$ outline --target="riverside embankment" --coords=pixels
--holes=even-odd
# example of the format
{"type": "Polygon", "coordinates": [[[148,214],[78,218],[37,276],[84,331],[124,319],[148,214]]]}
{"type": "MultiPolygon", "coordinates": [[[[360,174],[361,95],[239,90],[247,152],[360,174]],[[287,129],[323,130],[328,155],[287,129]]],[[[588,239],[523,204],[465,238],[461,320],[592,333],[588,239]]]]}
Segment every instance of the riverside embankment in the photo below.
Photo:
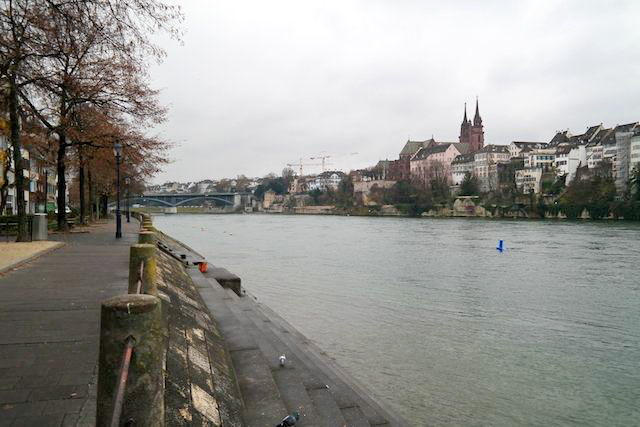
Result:
{"type": "Polygon", "coordinates": [[[276,424],[287,414],[298,410],[302,425],[326,426],[347,425],[407,425],[396,421],[325,355],[274,313],[234,286],[236,294],[220,285],[234,282],[222,280],[219,269],[211,268],[203,275],[192,262],[203,260],[188,247],[153,229],[152,223],[145,222],[141,233],[134,224],[125,225],[123,239],[113,239],[113,223],[94,226],[88,233],[56,235],[67,245],[4,275],[0,280],[0,315],[4,324],[0,337],[0,425],[108,425],[119,412],[121,422],[151,425],[267,426],[276,424]],[[287,358],[283,367],[279,360],[283,353],[287,358]]]}
{"type": "Polygon", "coordinates": [[[640,346],[636,265],[640,255],[640,224],[617,221],[521,221],[494,219],[426,219],[295,215],[174,215],[154,218],[154,224],[243,278],[243,287],[332,355],[341,366],[417,425],[559,425],[570,419],[582,425],[627,425],[635,423],[639,395],[635,386],[640,375],[636,362],[640,346]],[[506,250],[500,254],[494,247],[503,238],[506,250]]]}

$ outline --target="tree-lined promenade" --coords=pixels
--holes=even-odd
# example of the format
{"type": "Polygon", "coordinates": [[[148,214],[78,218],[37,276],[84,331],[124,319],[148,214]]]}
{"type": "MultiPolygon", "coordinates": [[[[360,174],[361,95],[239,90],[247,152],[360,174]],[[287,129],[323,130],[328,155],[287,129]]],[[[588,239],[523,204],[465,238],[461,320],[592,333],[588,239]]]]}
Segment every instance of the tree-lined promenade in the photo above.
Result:
{"type": "MultiPolygon", "coordinates": [[[[157,33],[164,33],[179,39],[178,25],[182,19],[180,8],[157,0],[2,0],[0,15],[0,75],[2,90],[1,114],[10,143],[3,161],[4,170],[12,168],[14,172],[15,200],[13,205],[18,217],[18,241],[27,240],[26,214],[24,192],[28,190],[28,182],[23,176],[22,150],[27,148],[46,164],[54,167],[57,178],[57,224],[60,231],[67,228],[66,198],[69,172],[77,176],[80,222],[85,222],[90,215],[87,208],[97,194],[111,194],[113,190],[115,163],[113,147],[122,146],[122,176],[131,181],[131,186],[139,185],[167,161],[166,152],[170,145],[168,141],[148,135],[149,127],[165,121],[166,108],[158,101],[158,91],[148,85],[149,61],[161,61],[166,52],[150,38],[157,33]]],[[[8,181],[5,177],[0,188],[3,206],[6,202],[8,181]]]]}

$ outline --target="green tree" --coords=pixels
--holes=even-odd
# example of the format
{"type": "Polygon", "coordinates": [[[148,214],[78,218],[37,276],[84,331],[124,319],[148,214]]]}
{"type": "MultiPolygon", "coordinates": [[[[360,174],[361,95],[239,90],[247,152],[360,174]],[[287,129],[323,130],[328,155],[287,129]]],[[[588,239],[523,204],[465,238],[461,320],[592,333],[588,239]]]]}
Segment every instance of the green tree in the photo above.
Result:
{"type": "Polygon", "coordinates": [[[570,218],[577,218],[586,207],[592,219],[600,219],[608,215],[610,206],[615,199],[616,191],[614,179],[605,173],[596,173],[590,178],[583,178],[579,173],[567,187],[560,199],[560,209],[570,218]]]}
{"type": "Polygon", "coordinates": [[[459,195],[464,196],[474,196],[480,194],[479,188],[479,184],[476,176],[467,171],[463,180],[460,187],[459,195]]]}
{"type": "Polygon", "coordinates": [[[631,196],[632,200],[636,201],[640,201],[640,167],[636,166],[630,173],[630,180],[631,196]]]}

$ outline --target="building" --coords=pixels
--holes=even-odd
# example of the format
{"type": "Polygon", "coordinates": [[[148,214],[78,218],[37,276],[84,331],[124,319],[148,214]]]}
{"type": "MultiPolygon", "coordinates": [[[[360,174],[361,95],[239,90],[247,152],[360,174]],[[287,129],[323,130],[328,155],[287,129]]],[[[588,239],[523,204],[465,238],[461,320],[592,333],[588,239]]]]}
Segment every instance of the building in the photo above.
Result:
{"type": "Polygon", "coordinates": [[[461,143],[468,144],[470,148],[469,151],[474,152],[478,151],[484,147],[484,134],[482,120],[479,111],[478,99],[476,99],[476,108],[473,123],[467,119],[466,103],[465,103],[463,119],[460,130],[459,142],[461,143]]]}
{"type": "Polygon", "coordinates": [[[495,145],[491,144],[474,153],[474,174],[478,179],[481,191],[491,191],[497,189],[498,185],[498,164],[510,162],[510,153],[508,147],[503,145],[495,145]]]}
{"type": "Polygon", "coordinates": [[[558,176],[567,176],[569,173],[569,154],[571,150],[571,145],[564,145],[556,148],[555,153],[555,166],[557,170],[556,172],[558,176]]]}
{"type": "Polygon", "coordinates": [[[572,181],[575,177],[578,169],[587,166],[586,145],[582,144],[572,147],[569,153],[568,164],[568,175],[566,181],[567,184],[572,181]]]}
{"type": "Polygon", "coordinates": [[[315,177],[315,180],[309,184],[309,190],[313,191],[314,190],[326,191],[328,189],[337,190],[339,185],[339,184],[346,175],[340,171],[325,171],[315,177]]]}
{"type": "Polygon", "coordinates": [[[552,138],[548,144],[547,148],[557,147],[557,146],[569,144],[572,136],[568,129],[567,131],[556,131],[556,133],[553,138],[552,138]]]}
{"type": "Polygon", "coordinates": [[[542,168],[534,167],[527,167],[515,171],[515,177],[516,185],[519,190],[526,194],[532,192],[536,194],[540,193],[541,189],[541,184],[543,171],[542,168]]]}
{"type": "Polygon", "coordinates": [[[443,177],[450,183],[451,179],[451,165],[454,159],[461,154],[467,153],[469,149],[469,145],[464,143],[439,143],[439,144],[420,149],[410,160],[410,174],[411,178],[423,182],[427,182],[434,178],[443,177]]]}
{"type": "Polygon", "coordinates": [[[456,187],[460,185],[464,179],[467,173],[474,175],[474,165],[475,153],[468,153],[466,154],[461,154],[455,158],[451,165],[451,176],[452,186],[456,187]]]}
{"type": "Polygon", "coordinates": [[[550,171],[555,167],[556,147],[546,147],[542,148],[535,149],[530,152],[525,156],[524,161],[524,167],[533,167],[542,168],[544,172],[550,171]]]}
{"type": "Polygon", "coordinates": [[[539,142],[512,141],[508,147],[511,158],[524,158],[526,154],[535,149],[542,148],[546,147],[547,143],[539,142]]]}
{"type": "Polygon", "coordinates": [[[270,189],[263,194],[263,209],[268,210],[271,206],[276,200],[277,196],[276,192],[270,189]]]}
{"type": "Polygon", "coordinates": [[[410,159],[421,149],[437,145],[437,142],[433,138],[423,141],[417,141],[407,140],[399,155],[399,159],[396,164],[389,165],[392,179],[401,180],[407,180],[411,177],[410,166],[410,159]]]}
{"type": "MultiPolygon", "coordinates": [[[[0,166],[0,186],[4,181],[5,175],[9,185],[6,194],[6,201],[4,209],[0,214],[11,215],[17,214],[17,208],[15,204],[16,200],[16,189],[14,185],[11,185],[15,182],[14,165],[12,161],[7,171],[4,171],[4,162],[0,166]]],[[[33,213],[32,206],[30,203],[31,185],[30,171],[31,167],[30,160],[30,152],[22,147],[21,152],[21,159],[22,175],[24,179],[24,200],[26,213],[33,213]]],[[[8,139],[4,136],[0,134],[0,149],[3,159],[7,156],[12,156],[12,151],[9,145],[8,139]]]]}
{"type": "Polygon", "coordinates": [[[629,150],[630,154],[629,159],[629,169],[630,173],[635,169],[640,169],[640,129],[636,129],[633,135],[630,140],[630,145],[629,150]]]}
{"type": "Polygon", "coordinates": [[[631,123],[626,125],[616,126],[615,138],[616,144],[616,156],[613,165],[613,172],[616,182],[616,188],[619,193],[624,193],[627,189],[630,176],[630,164],[631,160],[630,153],[631,140],[635,135],[635,130],[638,129],[638,123],[631,123]]]}
{"type": "Polygon", "coordinates": [[[29,189],[30,195],[28,213],[39,213],[53,211],[56,209],[57,181],[57,176],[55,168],[49,166],[45,160],[37,156],[32,154],[30,161],[30,176],[29,189]]]}

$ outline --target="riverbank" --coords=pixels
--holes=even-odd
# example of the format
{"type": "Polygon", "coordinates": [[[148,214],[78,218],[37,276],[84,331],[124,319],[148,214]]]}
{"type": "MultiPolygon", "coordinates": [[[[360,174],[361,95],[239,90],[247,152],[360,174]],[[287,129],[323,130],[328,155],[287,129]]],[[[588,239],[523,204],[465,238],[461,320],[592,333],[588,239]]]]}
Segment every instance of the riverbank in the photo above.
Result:
{"type": "MultiPolygon", "coordinates": [[[[243,402],[242,415],[248,426],[261,427],[275,424],[285,415],[295,411],[299,413],[303,425],[334,427],[343,425],[364,426],[384,425],[393,426],[409,425],[374,398],[373,394],[340,367],[323,351],[271,309],[260,303],[254,295],[238,287],[225,288],[226,284],[219,276],[221,269],[211,264],[209,259],[207,272],[202,272],[193,267],[185,268],[191,282],[195,285],[222,337],[228,350],[243,402]],[[285,361],[281,361],[281,356],[285,356],[285,361]]],[[[200,255],[185,244],[162,232],[158,232],[159,238],[177,254],[184,254],[186,259],[202,259],[200,255]]],[[[187,282],[186,275],[179,280],[187,282]]]]}
{"type": "MultiPolygon", "coordinates": [[[[164,250],[156,251],[156,264],[158,296],[162,302],[166,348],[155,353],[162,358],[164,385],[164,425],[218,425],[234,427],[276,425],[288,412],[298,411],[305,425],[327,426],[346,425],[407,425],[389,421],[395,419],[343,372],[320,350],[310,345],[308,340],[267,308],[256,305],[255,297],[228,293],[217,280],[212,265],[208,273],[201,273],[190,261],[203,258],[187,246],[160,232],[155,232],[164,250]],[[268,323],[279,326],[270,332],[255,328],[268,323]],[[249,310],[263,320],[251,324],[249,310]],[[279,356],[286,353],[287,363],[280,367],[279,356]],[[290,341],[282,341],[282,334],[293,337],[290,341]]],[[[115,240],[112,223],[99,225],[82,234],[58,234],[54,237],[66,243],[61,249],[41,256],[24,268],[11,271],[0,278],[0,318],[5,326],[0,333],[0,421],[15,425],[39,424],[89,426],[96,421],[98,378],[98,343],[100,334],[100,303],[109,297],[126,294],[130,272],[128,267],[130,246],[138,241],[137,224],[124,224],[123,238],[115,240]]],[[[123,415],[144,396],[127,394],[125,389],[123,415]]]]}

